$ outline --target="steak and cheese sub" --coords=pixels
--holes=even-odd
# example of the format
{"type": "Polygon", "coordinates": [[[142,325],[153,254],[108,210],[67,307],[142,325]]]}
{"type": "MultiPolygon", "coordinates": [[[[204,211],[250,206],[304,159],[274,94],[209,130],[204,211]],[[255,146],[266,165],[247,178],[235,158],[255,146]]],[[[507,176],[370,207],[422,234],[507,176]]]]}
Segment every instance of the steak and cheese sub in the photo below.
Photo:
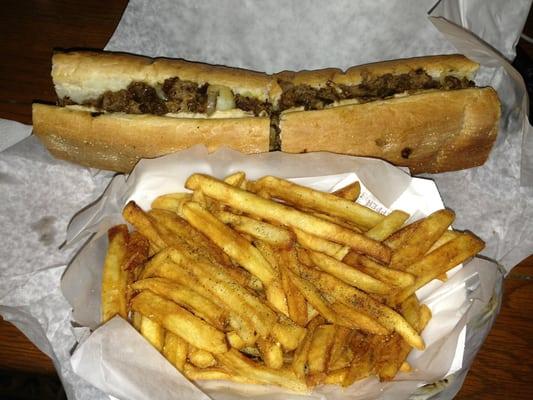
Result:
{"type": "Polygon", "coordinates": [[[322,151],[381,158],[400,166],[408,166],[413,173],[451,171],[480,165],[485,162],[497,135],[500,107],[496,93],[491,87],[477,88],[472,80],[479,65],[460,55],[434,56],[384,62],[349,68],[346,72],[336,69],[280,73],[272,75],[245,70],[170,59],[155,59],[115,53],[71,52],[54,54],[52,75],[58,99],[58,106],[33,104],[34,131],[54,156],[92,167],[129,172],[140,158],[152,158],[202,143],[211,151],[224,145],[245,153],[254,153],[278,150],[294,153],[322,151]]]}

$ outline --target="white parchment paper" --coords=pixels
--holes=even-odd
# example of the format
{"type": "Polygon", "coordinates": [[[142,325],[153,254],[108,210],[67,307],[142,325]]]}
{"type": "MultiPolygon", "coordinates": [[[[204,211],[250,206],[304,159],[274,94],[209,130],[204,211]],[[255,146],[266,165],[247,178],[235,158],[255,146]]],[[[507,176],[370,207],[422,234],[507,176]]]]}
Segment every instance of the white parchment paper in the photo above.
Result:
{"type": "MultiPolygon", "coordinates": [[[[530,253],[532,248],[533,192],[526,187],[520,187],[520,174],[525,184],[533,182],[533,143],[524,112],[527,101],[521,80],[484,46],[482,52],[467,39],[462,31],[440,34],[427,17],[428,11],[468,28],[510,60],[514,55],[514,47],[526,18],[530,0],[514,0],[511,4],[497,0],[442,0],[435,9],[435,1],[372,0],[331,2],[307,1],[303,8],[298,1],[152,1],[133,0],[129,4],[120,23],[107,48],[155,56],[168,56],[252,68],[269,72],[285,69],[310,69],[328,66],[343,67],[397,57],[456,52],[455,47],[487,66],[481,70],[480,81],[495,85],[505,106],[500,136],[488,162],[484,167],[434,177],[446,205],[457,212],[456,228],[474,230],[488,243],[484,254],[500,261],[509,269],[530,253]]],[[[12,145],[28,135],[30,128],[8,121],[0,121],[0,236],[4,243],[0,250],[0,314],[20,328],[39,348],[52,357],[70,399],[104,399],[104,394],[74,374],[68,361],[77,338],[82,338],[86,332],[69,325],[70,306],[59,291],[59,279],[67,263],[77,251],[81,242],[62,248],[68,223],[74,213],[99,197],[110,180],[111,173],[95,171],[52,159],[33,137],[12,145]]],[[[467,351],[475,351],[480,344],[467,335],[467,351]]]]}
{"type": "MultiPolygon", "coordinates": [[[[435,184],[430,180],[415,178],[383,161],[321,153],[293,155],[276,152],[252,156],[225,149],[209,155],[205,147],[197,146],[188,150],[153,160],[142,160],[126,181],[122,175],[117,176],[99,201],[74,218],[69,228],[68,236],[71,241],[92,235],[91,240],[76,256],[65,273],[61,284],[64,295],[73,307],[73,320],[80,325],[95,330],[100,324],[100,300],[102,267],[107,245],[106,230],[121,220],[121,211],[128,200],[133,200],[146,210],[157,196],[169,192],[184,191],[185,180],[194,172],[206,173],[220,178],[238,171],[246,171],[248,179],[256,179],[275,170],[276,175],[319,190],[332,191],[356,180],[361,182],[362,190],[360,202],[384,213],[398,208],[409,212],[416,220],[444,207],[435,184]],[[309,176],[309,165],[313,165],[323,175],[309,176]]],[[[466,324],[473,299],[480,294],[480,280],[476,267],[482,264],[484,278],[494,282],[497,271],[496,264],[477,260],[472,267],[457,268],[451,271],[447,282],[434,281],[417,292],[419,299],[431,308],[433,316],[423,334],[427,347],[423,352],[413,351],[408,359],[417,372],[399,375],[397,380],[402,382],[402,390],[410,388],[405,394],[398,393],[395,384],[379,382],[375,379],[369,379],[345,390],[333,387],[320,388],[312,394],[312,398],[345,399],[359,398],[370,399],[388,395],[398,399],[405,398],[421,384],[435,381],[455,372],[462,367],[466,324]]],[[[167,363],[161,355],[147,344],[141,345],[142,339],[137,332],[116,318],[94,332],[74,354],[72,362],[74,371],[97,387],[120,398],[143,399],[202,398],[202,393],[195,395],[190,392],[193,386],[167,363]]],[[[280,388],[258,387],[221,382],[199,382],[198,386],[212,398],[237,400],[246,398],[291,399],[303,398],[301,394],[291,394],[280,388]]]]}

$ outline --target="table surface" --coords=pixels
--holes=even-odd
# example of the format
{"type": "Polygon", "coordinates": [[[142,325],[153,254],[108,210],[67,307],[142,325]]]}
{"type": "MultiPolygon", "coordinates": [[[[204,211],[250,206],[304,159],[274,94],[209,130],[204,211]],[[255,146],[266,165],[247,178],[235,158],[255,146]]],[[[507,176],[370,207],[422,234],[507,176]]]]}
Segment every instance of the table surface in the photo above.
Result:
{"type": "MultiPolygon", "coordinates": [[[[0,53],[2,57],[0,64],[0,117],[31,124],[31,104],[33,100],[55,101],[50,74],[50,60],[53,48],[87,48],[100,49],[104,47],[118,23],[127,2],[123,0],[108,0],[104,2],[94,0],[46,1],[42,0],[28,1],[3,0],[0,21],[0,53]]],[[[529,384],[533,383],[533,316],[533,255],[514,268],[505,281],[504,299],[500,315],[475,361],[457,398],[462,399],[524,399],[529,397],[529,384]]],[[[37,349],[12,325],[0,319],[0,370],[9,370],[40,374],[54,374],[55,370],[49,358],[37,349]]]]}

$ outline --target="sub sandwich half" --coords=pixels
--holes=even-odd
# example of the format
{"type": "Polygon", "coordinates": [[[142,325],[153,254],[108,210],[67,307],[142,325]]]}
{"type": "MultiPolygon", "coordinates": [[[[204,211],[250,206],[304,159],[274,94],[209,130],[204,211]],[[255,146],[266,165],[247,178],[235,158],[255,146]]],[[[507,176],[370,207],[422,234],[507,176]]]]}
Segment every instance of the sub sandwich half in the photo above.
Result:
{"type": "Polygon", "coordinates": [[[58,98],[57,106],[33,104],[34,132],[54,156],[92,167],[128,173],[140,158],[152,158],[203,143],[211,151],[225,145],[247,154],[279,150],[292,153],[323,151],[381,158],[400,166],[408,166],[413,173],[450,171],[478,166],[485,162],[496,138],[500,114],[500,105],[495,91],[491,87],[479,88],[472,82],[479,65],[460,55],[433,56],[383,62],[350,68],[346,72],[336,69],[280,73],[272,75],[240,69],[177,60],[159,59],[105,52],[69,52],[54,54],[52,76],[58,98]]]}

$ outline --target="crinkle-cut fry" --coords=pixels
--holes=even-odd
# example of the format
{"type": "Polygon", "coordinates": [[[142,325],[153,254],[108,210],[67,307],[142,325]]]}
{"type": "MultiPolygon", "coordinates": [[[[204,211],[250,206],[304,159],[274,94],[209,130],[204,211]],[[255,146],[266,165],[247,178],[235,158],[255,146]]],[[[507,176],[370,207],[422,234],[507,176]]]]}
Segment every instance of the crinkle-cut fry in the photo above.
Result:
{"type": "Polygon", "coordinates": [[[366,207],[330,193],[322,192],[303,186],[296,184],[286,180],[272,176],[265,176],[258,180],[257,184],[261,187],[266,189],[270,195],[292,204],[309,208],[332,215],[337,216],[367,228],[371,228],[377,224],[383,219],[382,215],[366,207]]]}
{"type": "Polygon", "coordinates": [[[266,242],[274,246],[282,248],[291,248],[294,242],[294,234],[287,229],[248,217],[247,216],[234,214],[226,211],[215,212],[215,216],[224,223],[230,226],[235,230],[239,232],[248,234],[255,238],[266,242]]]}
{"type": "Polygon", "coordinates": [[[160,296],[164,297],[172,301],[185,308],[197,316],[208,322],[216,328],[223,331],[227,329],[229,314],[226,310],[221,307],[191,288],[163,278],[148,278],[136,282],[131,285],[134,290],[149,290],[160,296]]]}
{"type": "Polygon", "coordinates": [[[196,252],[200,255],[210,260],[227,266],[232,265],[231,259],[203,234],[194,228],[184,219],[179,216],[175,213],[164,210],[152,210],[147,213],[154,218],[158,223],[166,227],[171,232],[182,239],[196,252]]]}
{"type": "Polygon", "coordinates": [[[159,351],[162,351],[164,345],[165,335],[165,331],[163,327],[157,322],[143,314],[141,322],[140,332],[145,339],[153,346],[159,351]]]}
{"type": "Polygon", "coordinates": [[[189,344],[185,340],[169,331],[166,331],[164,344],[163,348],[162,353],[168,361],[176,367],[180,372],[184,372],[184,366],[186,362],[187,358],[189,344]]]}
{"type": "Polygon", "coordinates": [[[206,368],[216,366],[217,362],[212,353],[206,350],[199,349],[189,344],[188,349],[187,358],[191,364],[199,368],[206,368]]]}
{"type": "Polygon", "coordinates": [[[183,374],[190,380],[223,380],[230,381],[238,383],[251,384],[260,384],[261,382],[251,379],[244,375],[238,375],[232,371],[226,368],[220,367],[198,368],[192,365],[193,364],[185,363],[183,374]]]}
{"type": "Polygon", "coordinates": [[[413,327],[399,314],[389,307],[377,301],[367,294],[355,288],[328,274],[306,267],[302,265],[302,276],[313,284],[322,291],[328,294],[344,304],[353,306],[363,311],[375,319],[384,327],[389,330],[398,332],[410,345],[420,350],[424,349],[424,343],[422,339],[413,327]]]}
{"type": "Polygon", "coordinates": [[[354,355],[348,371],[343,380],[342,385],[344,387],[351,386],[355,381],[363,379],[371,375],[374,371],[374,364],[373,349],[371,345],[371,337],[357,332],[352,336],[350,345],[354,355]]]}
{"type": "Polygon", "coordinates": [[[319,237],[314,235],[309,234],[299,229],[294,229],[294,233],[296,234],[296,238],[299,245],[307,249],[323,253],[328,255],[338,260],[342,260],[350,251],[350,247],[339,244],[319,237]]]}
{"type": "Polygon", "coordinates": [[[227,176],[223,179],[225,183],[229,184],[229,185],[245,189],[246,185],[246,175],[243,171],[238,171],[227,176]]]}
{"type": "Polygon", "coordinates": [[[415,229],[410,232],[401,243],[401,246],[394,250],[391,258],[390,267],[395,269],[404,270],[423,256],[448,228],[455,219],[455,215],[453,211],[444,209],[437,211],[422,219],[415,229]]]}
{"type": "Polygon", "coordinates": [[[127,285],[128,273],[122,268],[127,259],[127,244],[129,237],[128,229],[126,225],[119,225],[109,229],[108,234],[109,244],[103,267],[102,288],[102,293],[101,297],[102,305],[102,322],[106,322],[117,314],[126,320],[128,316],[127,291],[127,285]]]}
{"type": "Polygon", "coordinates": [[[415,278],[412,274],[402,271],[396,270],[380,264],[369,258],[351,251],[341,260],[345,263],[352,266],[373,277],[395,288],[404,288],[414,284],[415,278]]]}
{"type": "Polygon", "coordinates": [[[224,333],[218,330],[171,301],[165,299],[149,291],[143,291],[132,300],[132,310],[140,312],[144,316],[148,315],[155,322],[159,324],[164,328],[179,336],[196,347],[216,353],[224,352],[228,350],[224,333]]]}
{"type": "Polygon", "coordinates": [[[382,241],[401,228],[410,215],[408,213],[398,210],[394,210],[389,214],[380,222],[365,233],[366,236],[373,239],[378,241],[382,241]]]}
{"type": "Polygon", "coordinates": [[[336,302],[331,305],[331,307],[338,316],[337,324],[352,329],[357,329],[369,333],[379,335],[384,335],[390,333],[390,330],[386,328],[373,317],[361,311],[352,305],[347,305],[341,302],[336,302]]]}
{"type": "Polygon", "coordinates": [[[263,361],[267,367],[275,369],[280,369],[283,365],[284,360],[283,357],[283,351],[280,343],[275,341],[270,338],[264,339],[260,337],[257,341],[257,347],[259,350],[263,361]]]}
{"type": "Polygon", "coordinates": [[[308,313],[307,302],[305,298],[295,285],[293,283],[289,275],[288,269],[297,270],[298,261],[295,249],[289,250],[280,250],[279,255],[280,261],[279,266],[281,277],[282,286],[286,295],[289,317],[297,324],[303,327],[305,327],[308,321],[308,313]]]}
{"type": "Polygon", "coordinates": [[[231,310],[245,319],[249,319],[260,336],[267,337],[275,324],[277,319],[276,314],[265,304],[261,300],[239,284],[224,270],[208,262],[203,261],[187,255],[186,249],[181,249],[173,248],[170,252],[170,257],[173,262],[192,273],[205,288],[218,298],[218,300],[231,310]]]}
{"type": "Polygon", "coordinates": [[[186,182],[186,187],[193,190],[200,189],[208,196],[241,211],[269,221],[274,221],[293,228],[297,228],[309,233],[346,245],[359,252],[364,253],[382,262],[390,262],[390,249],[381,243],[368,238],[363,235],[334,224],[309,215],[283,204],[264,199],[254,194],[231,186],[214,178],[201,174],[192,174],[186,182]]]}
{"type": "Polygon", "coordinates": [[[312,339],[315,331],[317,327],[325,322],[324,318],[320,316],[317,316],[310,321],[307,326],[307,331],[303,339],[295,351],[291,366],[292,369],[298,378],[303,379],[305,376],[307,364],[308,354],[312,339]]]}
{"type": "Polygon", "coordinates": [[[335,337],[335,326],[330,324],[326,325],[321,325],[317,327],[314,333],[308,353],[308,358],[307,362],[308,366],[308,372],[311,373],[325,372],[335,337]]]}
{"type": "Polygon", "coordinates": [[[308,388],[303,380],[297,378],[291,370],[285,368],[277,369],[268,368],[252,361],[244,356],[235,349],[231,349],[227,352],[222,354],[216,354],[215,356],[220,363],[225,367],[231,370],[238,375],[243,375],[266,384],[271,384],[283,387],[296,392],[308,392],[308,388]]]}
{"type": "Polygon", "coordinates": [[[181,208],[181,204],[185,201],[189,201],[192,197],[192,193],[168,193],[170,194],[165,194],[158,197],[152,201],[151,206],[152,209],[161,209],[176,212],[181,208]]]}
{"type": "Polygon", "coordinates": [[[346,199],[344,200],[353,201],[351,202],[356,201],[360,194],[361,190],[361,186],[359,181],[355,181],[355,182],[349,184],[337,190],[332,193],[334,195],[346,199]]]}
{"type": "Polygon", "coordinates": [[[391,287],[379,280],[353,267],[325,254],[314,251],[309,251],[310,258],[315,266],[324,271],[334,276],[352,286],[356,287],[369,293],[373,293],[383,295],[391,293],[391,287]]]}
{"type": "Polygon", "coordinates": [[[407,268],[407,271],[416,275],[416,279],[414,284],[404,289],[392,298],[391,304],[398,304],[402,302],[417,290],[432,280],[451,269],[479,253],[485,246],[484,242],[472,234],[467,232],[459,235],[455,238],[441,246],[432,252],[424,256],[418,261],[407,268]]]}
{"type": "Polygon", "coordinates": [[[147,238],[157,251],[159,251],[167,247],[168,245],[163,239],[158,231],[155,227],[152,218],[137,205],[134,201],[130,201],[123,210],[122,214],[125,220],[134,226],[141,234],[147,238]]]}
{"type": "Polygon", "coordinates": [[[335,333],[333,342],[330,353],[330,356],[327,362],[327,370],[332,371],[335,364],[340,359],[342,355],[347,353],[346,350],[347,345],[352,330],[346,327],[335,325],[335,333]]]}

